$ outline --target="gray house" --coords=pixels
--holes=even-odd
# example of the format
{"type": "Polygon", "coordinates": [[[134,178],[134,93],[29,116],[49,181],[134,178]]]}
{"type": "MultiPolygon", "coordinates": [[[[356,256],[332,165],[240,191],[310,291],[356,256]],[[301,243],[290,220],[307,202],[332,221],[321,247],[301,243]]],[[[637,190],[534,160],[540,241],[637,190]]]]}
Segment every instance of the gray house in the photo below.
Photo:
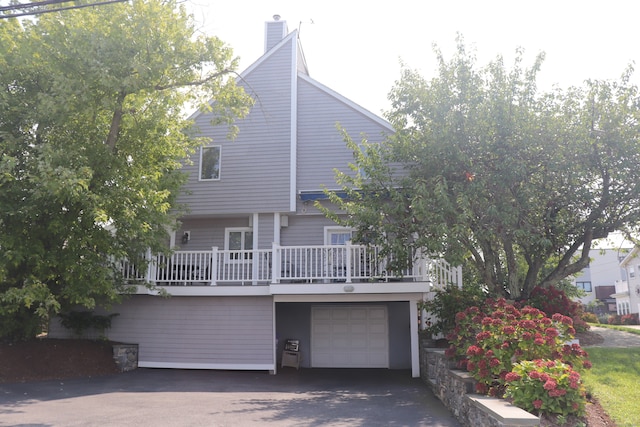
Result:
{"type": "MultiPolygon", "coordinates": [[[[212,126],[207,113],[196,113],[193,118],[198,133],[210,139],[184,167],[190,177],[179,202],[189,205],[189,213],[181,219],[181,229],[174,233],[170,241],[176,252],[169,258],[154,256],[147,272],[124,268],[132,281],[143,279],[160,286],[172,297],[166,298],[143,286],[111,311],[119,313],[108,332],[109,339],[139,344],[139,367],[260,370],[277,372],[286,338],[299,340],[300,367],[411,369],[413,377],[419,376],[418,341],[419,318],[418,303],[440,284],[460,282],[460,270],[416,254],[414,267],[400,272],[389,271],[375,248],[351,243],[351,230],[336,225],[313,206],[316,199],[324,203],[323,187],[335,188],[334,168],[345,170],[353,158],[336,127],[337,122],[356,138],[363,134],[375,142],[393,131],[387,122],[311,78],[296,31],[289,33],[285,21],[275,20],[265,24],[265,53],[237,79],[256,100],[250,115],[236,123],[240,132],[234,141],[227,139],[227,128],[212,126]]],[[[53,326],[51,336],[64,333],[53,326]]]]}

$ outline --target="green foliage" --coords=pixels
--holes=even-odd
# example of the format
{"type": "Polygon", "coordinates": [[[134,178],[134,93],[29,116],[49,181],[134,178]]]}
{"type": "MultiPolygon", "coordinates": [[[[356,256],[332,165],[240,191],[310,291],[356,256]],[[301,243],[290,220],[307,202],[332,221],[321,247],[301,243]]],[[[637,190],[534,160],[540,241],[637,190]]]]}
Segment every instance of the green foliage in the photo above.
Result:
{"type": "Polygon", "coordinates": [[[538,360],[524,361],[514,364],[512,371],[506,375],[506,397],[512,398],[514,405],[533,413],[544,414],[559,414],[564,416],[575,415],[580,416],[584,415],[586,402],[585,396],[586,392],[579,373],[575,371],[568,365],[557,360],[538,360]]]}
{"type": "Polygon", "coordinates": [[[506,375],[512,370],[514,363],[527,360],[544,359],[559,360],[578,370],[591,367],[586,354],[577,344],[569,345],[565,343],[572,339],[575,333],[571,318],[556,313],[550,318],[546,317],[543,312],[535,308],[527,306],[520,309],[502,299],[496,301],[489,299],[480,307],[472,307],[456,314],[456,326],[448,338],[450,345],[446,352],[447,356],[454,358],[460,367],[465,367],[477,381],[477,392],[500,396],[504,393],[506,375]]]}
{"type": "Polygon", "coordinates": [[[83,337],[86,331],[95,330],[99,332],[102,337],[106,330],[111,328],[111,324],[113,317],[117,316],[119,313],[114,313],[107,315],[98,315],[88,311],[70,311],[66,313],[58,313],[62,326],[74,332],[77,337],[83,337]]]}
{"type": "Polygon", "coordinates": [[[583,309],[580,303],[570,300],[564,292],[552,286],[547,288],[535,287],[531,293],[527,303],[533,307],[540,309],[549,317],[553,316],[555,313],[559,313],[572,319],[574,328],[579,332],[583,332],[589,329],[589,326],[583,318],[583,309]]]}
{"type": "Polygon", "coordinates": [[[454,285],[450,285],[443,289],[436,290],[433,299],[421,303],[420,308],[424,310],[428,313],[426,333],[431,336],[442,334],[446,336],[454,329],[455,323],[456,313],[461,312],[472,306],[480,306],[487,296],[480,287],[466,285],[461,289],[454,285]]]}
{"type": "Polygon", "coordinates": [[[636,167],[640,160],[640,100],[637,87],[629,82],[633,69],[627,69],[619,81],[588,81],[581,87],[539,92],[536,81],[544,56],[539,55],[529,68],[523,67],[523,52],[518,50],[513,67],[507,68],[500,56],[482,68],[459,38],[457,52],[448,60],[437,50],[438,68],[434,78],[426,79],[413,70],[405,69],[389,95],[393,108],[387,115],[397,132],[376,148],[366,143],[364,152],[346,135],[347,144],[354,150],[354,167],[351,173],[338,174],[337,180],[351,198],[342,202],[337,198],[333,201],[350,215],[342,222],[390,252],[401,253],[405,248],[422,249],[423,253],[443,255],[454,264],[469,263],[474,269],[478,280],[492,294],[498,294],[514,300],[527,297],[535,285],[554,285],[587,267],[592,242],[616,230],[636,230],[640,220],[640,170],[636,167]]]}
{"type": "Polygon", "coordinates": [[[118,299],[123,287],[115,260],[126,258],[144,268],[143,255],[149,248],[155,252],[166,251],[167,231],[176,225],[175,200],[184,178],[180,163],[202,143],[183,132],[192,124],[183,115],[186,104],[214,110],[217,123],[228,123],[233,134],[232,119],[246,113],[252,101],[232,79],[237,62],[230,48],[216,38],[199,36],[188,14],[172,0],[140,0],[44,14],[27,20],[0,19],[0,245],[0,316],[10,317],[19,311],[45,317],[50,313],[80,305],[92,309],[98,300],[108,303],[118,299]]]}

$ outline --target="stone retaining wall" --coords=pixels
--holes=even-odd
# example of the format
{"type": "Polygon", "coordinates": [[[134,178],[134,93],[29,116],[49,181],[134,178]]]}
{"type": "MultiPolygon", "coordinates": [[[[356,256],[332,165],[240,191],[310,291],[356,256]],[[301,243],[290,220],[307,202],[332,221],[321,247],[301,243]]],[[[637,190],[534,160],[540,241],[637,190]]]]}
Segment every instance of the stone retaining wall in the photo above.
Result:
{"type": "Polygon", "coordinates": [[[475,386],[475,380],[466,372],[453,369],[451,361],[446,358],[442,349],[428,348],[426,341],[422,341],[420,348],[421,378],[432,389],[434,393],[464,426],[474,427],[478,426],[489,427],[509,427],[540,426],[539,418],[521,409],[514,406],[505,400],[474,394],[475,386]]]}
{"type": "Polygon", "coordinates": [[[137,369],[138,365],[138,344],[113,344],[113,357],[117,366],[121,372],[125,372],[137,369]]]}

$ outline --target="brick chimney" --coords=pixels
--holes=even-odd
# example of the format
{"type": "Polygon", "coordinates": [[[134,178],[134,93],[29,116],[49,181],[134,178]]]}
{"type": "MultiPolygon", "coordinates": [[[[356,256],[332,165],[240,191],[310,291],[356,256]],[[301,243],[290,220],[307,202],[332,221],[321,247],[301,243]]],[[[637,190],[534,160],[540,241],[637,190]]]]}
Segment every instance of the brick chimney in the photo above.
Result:
{"type": "Polygon", "coordinates": [[[281,19],[280,15],[273,15],[273,21],[265,22],[265,53],[275,46],[283,39],[287,36],[288,32],[286,21],[279,19],[281,19]]]}

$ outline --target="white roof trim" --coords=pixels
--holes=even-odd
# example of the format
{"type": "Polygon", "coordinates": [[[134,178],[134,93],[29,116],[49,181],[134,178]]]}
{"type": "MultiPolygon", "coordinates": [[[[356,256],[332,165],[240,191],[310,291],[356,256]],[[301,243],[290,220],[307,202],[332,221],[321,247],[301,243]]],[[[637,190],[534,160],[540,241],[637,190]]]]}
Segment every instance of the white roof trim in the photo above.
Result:
{"type": "Polygon", "coordinates": [[[389,122],[340,94],[306,75],[302,73],[298,73],[298,77],[321,90],[364,115],[394,133],[394,129],[389,122]]]}

